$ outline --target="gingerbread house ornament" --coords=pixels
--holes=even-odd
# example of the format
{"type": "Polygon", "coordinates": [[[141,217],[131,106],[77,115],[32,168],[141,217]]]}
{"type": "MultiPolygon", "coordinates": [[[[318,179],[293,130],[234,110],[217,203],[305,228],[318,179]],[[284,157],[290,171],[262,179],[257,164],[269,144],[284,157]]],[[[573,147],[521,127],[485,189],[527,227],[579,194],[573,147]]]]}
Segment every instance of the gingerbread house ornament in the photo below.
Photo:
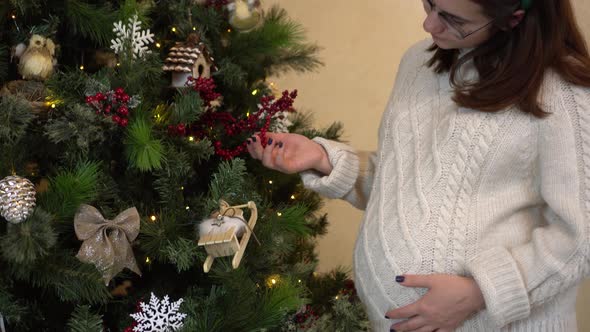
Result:
{"type": "Polygon", "coordinates": [[[210,78],[212,73],[215,69],[214,60],[204,43],[200,40],[200,36],[196,33],[190,33],[186,42],[177,42],[170,50],[163,66],[163,70],[167,72],[172,72],[172,77],[171,86],[176,87],[185,87],[189,77],[198,78],[210,78]]]}

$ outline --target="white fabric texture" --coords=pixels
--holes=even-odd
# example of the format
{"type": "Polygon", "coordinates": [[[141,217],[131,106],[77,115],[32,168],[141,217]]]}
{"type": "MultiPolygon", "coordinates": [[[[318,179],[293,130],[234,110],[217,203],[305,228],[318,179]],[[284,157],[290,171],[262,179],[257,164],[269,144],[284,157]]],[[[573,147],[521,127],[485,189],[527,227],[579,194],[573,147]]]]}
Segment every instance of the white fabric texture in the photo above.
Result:
{"type": "MultiPolygon", "coordinates": [[[[432,54],[426,51],[433,41],[425,40],[412,47],[403,57],[393,91],[381,121],[378,150],[373,153],[361,153],[343,144],[319,138],[313,139],[326,149],[334,169],[328,177],[310,171],[301,173],[305,186],[328,197],[345,199],[365,212],[354,252],[354,270],[357,290],[367,309],[374,331],[385,332],[395,321],[384,318],[385,312],[415,302],[426,292],[422,289],[406,288],[395,283],[395,275],[440,273],[474,277],[485,298],[486,308],[464,324],[458,331],[576,331],[575,303],[578,284],[590,272],[590,89],[570,85],[553,72],[546,73],[540,100],[543,108],[553,114],[542,120],[512,107],[497,113],[487,113],[459,107],[453,102],[449,74],[437,74],[425,65],[432,54]]],[[[464,74],[473,75],[474,70],[468,68],[464,74]]]]}

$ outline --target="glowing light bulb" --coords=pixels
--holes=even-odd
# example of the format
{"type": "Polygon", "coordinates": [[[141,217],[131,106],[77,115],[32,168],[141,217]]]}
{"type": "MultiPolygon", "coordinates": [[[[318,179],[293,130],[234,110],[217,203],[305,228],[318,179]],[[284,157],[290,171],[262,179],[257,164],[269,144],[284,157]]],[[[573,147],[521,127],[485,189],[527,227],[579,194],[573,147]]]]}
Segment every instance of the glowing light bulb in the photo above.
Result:
{"type": "Polygon", "coordinates": [[[176,32],[177,31],[176,27],[172,27],[171,30],[172,32],[176,32]]]}
{"type": "Polygon", "coordinates": [[[158,48],[162,47],[161,46],[161,45],[159,42],[154,45],[158,48]]]}
{"type": "Polygon", "coordinates": [[[190,136],[189,139],[189,141],[193,142],[194,141],[194,137],[190,136]]]}
{"type": "Polygon", "coordinates": [[[271,180],[269,180],[269,184],[272,185],[273,183],[273,181],[271,180]]]}
{"type": "Polygon", "coordinates": [[[293,195],[291,195],[291,199],[294,200],[297,198],[293,195]]]}
{"type": "Polygon", "coordinates": [[[277,216],[281,217],[283,215],[281,214],[283,213],[279,212],[278,211],[277,216]]]}
{"type": "Polygon", "coordinates": [[[277,280],[276,282],[276,279],[272,278],[274,279],[271,279],[271,282],[273,285],[276,284],[277,280]]]}
{"type": "Polygon", "coordinates": [[[153,221],[156,221],[157,219],[155,215],[153,215],[149,218],[153,221]]]}
{"type": "Polygon", "coordinates": [[[147,256],[145,261],[148,265],[151,261],[149,257],[148,257],[147,256]]]}
{"type": "Polygon", "coordinates": [[[258,94],[258,90],[256,89],[252,91],[252,95],[255,96],[258,94]]]}
{"type": "Polygon", "coordinates": [[[82,64],[79,68],[80,70],[84,70],[84,66],[82,64]]]}

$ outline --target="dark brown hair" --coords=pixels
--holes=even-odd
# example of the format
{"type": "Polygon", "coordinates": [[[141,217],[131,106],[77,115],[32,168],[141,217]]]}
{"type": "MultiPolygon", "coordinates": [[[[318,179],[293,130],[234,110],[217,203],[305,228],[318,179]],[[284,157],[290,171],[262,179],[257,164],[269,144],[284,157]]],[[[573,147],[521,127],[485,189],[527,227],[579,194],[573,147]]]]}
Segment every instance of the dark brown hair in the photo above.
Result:
{"type": "Polygon", "coordinates": [[[470,0],[481,5],[485,14],[494,20],[494,29],[498,31],[487,41],[459,59],[459,51],[439,49],[435,44],[428,49],[435,53],[428,63],[437,73],[450,72],[450,79],[455,91],[454,100],[459,106],[487,112],[496,112],[516,104],[523,112],[531,113],[537,117],[542,118],[549,114],[542,109],[538,99],[546,70],[552,69],[566,81],[576,85],[590,87],[590,58],[586,44],[575,19],[570,0],[533,0],[532,5],[519,25],[511,30],[509,24],[512,14],[519,6],[520,0],[470,0]],[[479,75],[479,82],[461,82],[457,78],[458,69],[472,58],[479,75]]]}

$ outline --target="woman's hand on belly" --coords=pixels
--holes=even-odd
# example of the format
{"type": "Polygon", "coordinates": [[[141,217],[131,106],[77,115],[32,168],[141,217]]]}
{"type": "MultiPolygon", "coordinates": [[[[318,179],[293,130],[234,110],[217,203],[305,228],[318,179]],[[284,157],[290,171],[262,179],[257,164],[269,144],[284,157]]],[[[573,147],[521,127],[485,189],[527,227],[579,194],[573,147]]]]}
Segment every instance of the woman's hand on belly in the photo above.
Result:
{"type": "Polygon", "coordinates": [[[427,288],[428,292],[416,302],[394,310],[388,311],[385,316],[391,319],[406,319],[392,326],[395,331],[427,331],[450,332],[459,327],[474,314],[485,308],[484,298],[479,287],[473,278],[452,275],[436,274],[434,275],[408,275],[396,277],[396,281],[405,287],[422,288],[427,288]]]}

